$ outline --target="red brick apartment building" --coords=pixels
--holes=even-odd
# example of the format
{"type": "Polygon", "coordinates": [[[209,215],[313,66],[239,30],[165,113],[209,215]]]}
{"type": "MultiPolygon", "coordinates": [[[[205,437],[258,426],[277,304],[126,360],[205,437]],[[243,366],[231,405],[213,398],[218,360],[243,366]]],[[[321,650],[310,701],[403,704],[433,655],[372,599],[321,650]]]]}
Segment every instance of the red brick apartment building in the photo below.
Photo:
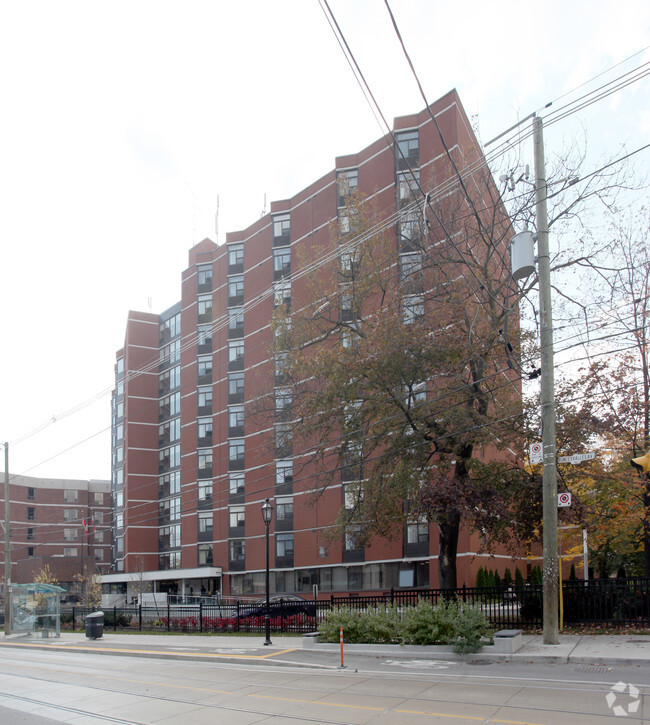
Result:
{"type": "MultiPolygon", "coordinates": [[[[348,190],[357,188],[389,215],[414,194],[414,179],[443,179],[450,175],[450,165],[429,110],[395,119],[394,129],[399,155],[389,134],[356,154],[336,158],[336,168],[291,198],[271,203],[271,211],[243,231],[228,234],[224,246],[205,239],[190,250],[188,267],[182,274],[181,301],[160,315],[130,311],[123,348],[118,351],[113,408],[114,571],[103,578],[105,592],[129,596],[128,582],[145,581],[156,591],[179,594],[258,594],[264,591],[265,530],[260,507],[268,496],[274,508],[271,530],[271,590],[278,592],[310,593],[316,583],[322,593],[437,585],[437,538],[435,525],[416,523],[405,528],[402,540],[378,540],[360,550],[346,537],[335,543],[325,535],[345,500],[340,480],[313,505],[308,457],[291,446],[278,446],[283,390],[276,376],[275,401],[276,417],[265,422],[248,415],[250,403],[273,387],[274,367],[272,317],[278,304],[290,305],[292,292],[305,293],[303,269],[330,240],[331,226],[345,210],[341,179],[348,190]]],[[[455,90],[430,107],[460,167],[483,157],[455,90]]],[[[459,583],[473,584],[478,542],[464,529],[459,542],[459,583]]],[[[409,246],[397,241],[408,236],[409,222],[402,220],[394,238],[396,251],[409,255],[409,246]]]]}
{"type": "MultiPolygon", "coordinates": [[[[89,573],[108,572],[111,568],[112,540],[111,486],[109,481],[36,478],[9,474],[11,560],[12,564],[12,582],[17,583],[32,583],[46,565],[62,586],[74,594],[80,584],[75,577],[89,573]]],[[[0,566],[4,567],[4,546],[0,552],[0,566]]],[[[0,479],[4,487],[4,474],[0,474],[0,479]]]]}

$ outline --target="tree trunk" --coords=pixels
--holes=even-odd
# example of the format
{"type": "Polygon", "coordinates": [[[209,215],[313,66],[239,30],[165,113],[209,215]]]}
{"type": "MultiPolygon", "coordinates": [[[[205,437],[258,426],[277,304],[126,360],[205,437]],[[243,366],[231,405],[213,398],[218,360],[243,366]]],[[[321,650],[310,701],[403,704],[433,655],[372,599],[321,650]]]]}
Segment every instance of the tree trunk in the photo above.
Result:
{"type": "Polygon", "coordinates": [[[438,523],[439,533],[439,546],[438,569],[439,587],[445,589],[457,589],[457,554],[460,524],[460,514],[456,511],[447,512],[445,519],[438,523]]]}

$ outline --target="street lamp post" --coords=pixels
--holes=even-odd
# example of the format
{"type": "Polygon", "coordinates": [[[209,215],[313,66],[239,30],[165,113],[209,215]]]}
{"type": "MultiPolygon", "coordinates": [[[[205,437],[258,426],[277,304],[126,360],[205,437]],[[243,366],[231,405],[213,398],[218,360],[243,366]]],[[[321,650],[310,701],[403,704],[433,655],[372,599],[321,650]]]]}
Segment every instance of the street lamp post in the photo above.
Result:
{"type": "Polygon", "coordinates": [[[270,602],[269,579],[269,527],[272,519],[273,507],[270,503],[267,497],[262,505],[262,515],[265,526],[266,560],[265,573],[265,638],[264,645],[271,645],[270,634],[270,602]]]}

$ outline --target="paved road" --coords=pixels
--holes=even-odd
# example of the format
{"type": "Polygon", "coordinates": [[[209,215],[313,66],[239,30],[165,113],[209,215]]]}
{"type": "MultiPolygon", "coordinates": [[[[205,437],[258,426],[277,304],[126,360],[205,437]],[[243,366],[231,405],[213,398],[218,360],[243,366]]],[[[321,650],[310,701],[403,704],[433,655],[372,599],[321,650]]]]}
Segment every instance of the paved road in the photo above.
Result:
{"type": "Polygon", "coordinates": [[[158,652],[140,651],[136,657],[117,652],[91,653],[75,649],[4,647],[0,649],[0,722],[10,725],[50,725],[61,722],[88,725],[110,722],[120,725],[200,725],[218,722],[228,725],[285,725],[301,723],[396,725],[483,723],[508,723],[512,725],[594,725],[627,722],[650,724],[650,705],[645,706],[650,689],[650,667],[643,665],[601,665],[474,661],[350,655],[345,671],[336,668],[331,661],[300,663],[287,659],[298,654],[276,648],[272,656],[262,648],[253,649],[237,660],[237,652],[202,660],[161,658],[158,652]],[[620,681],[626,685],[625,691],[611,690],[620,681]],[[615,717],[613,707],[621,707],[622,717],[615,717]]]}

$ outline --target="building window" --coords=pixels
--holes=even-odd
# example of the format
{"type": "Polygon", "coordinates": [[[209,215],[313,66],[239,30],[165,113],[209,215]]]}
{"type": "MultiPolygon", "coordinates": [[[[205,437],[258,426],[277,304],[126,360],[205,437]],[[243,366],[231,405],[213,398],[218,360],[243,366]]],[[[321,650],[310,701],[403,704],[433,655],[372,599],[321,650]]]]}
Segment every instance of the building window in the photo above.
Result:
{"type": "Polygon", "coordinates": [[[244,373],[240,372],[228,373],[228,403],[244,403],[244,373]]]}
{"type": "Polygon", "coordinates": [[[199,502],[211,501],[212,497],[213,489],[213,485],[212,481],[199,481],[198,486],[198,498],[199,502]]]}
{"type": "Polygon", "coordinates": [[[280,423],[275,425],[275,458],[283,458],[292,455],[293,445],[292,447],[293,437],[293,433],[291,423],[280,423]]]}
{"type": "Polygon", "coordinates": [[[70,521],[77,520],[78,516],[77,515],[77,509],[66,509],[68,508],[64,509],[64,520],[66,521],[70,521]]]}
{"type": "Polygon", "coordinates": [[[276,281],[273,286],[274,296],[274,305],[277,307],[284,305],[288,308],[291,302],[291,282],[287,280],[276,281]]]}
{"type": "Polygon", "coordinates": [[[275,417],[279,420],[285,420],[290,417],[292,400],[292,392],[290,388],[277,388],[275,391],[275,417]]]}
{"type": "Polygon", "coordinates": [[[205,356],[199,356],[197,360],[197,382],[200,384],[204,384],[212,381],[212,355],[207,355],[205,356]]]}
{"type": "Polygon", "coordinates": [[[419,166],[419,132],[417,129],[409,131],[399,132],[395,133],[396,143],[396,166],[398,170],[402,170],[410,168],[414,169],[419,166]]]}
{"type": "Polygon", "coordinates": [[[94,535],[94,539],[96,543],[100,543],[104,541],[104,532],[102,531],[95,531],[94,535]]]}
{"type": "Polygon", "coordinates": [[[242,305],[244,301],[244,276],[233,276],[228,278],[228,307],[242,305]]]}
{"type": "Polygon", "coordinates": [[[100,562],[104,560],[104,550],[101,548],[95,548],[94,551],[94,557],[95,561],[100,562]]]}
{"type": "Polygon", "coordinates": [[[244,313],[243,308],[233,308],[228,310],[228,338],[236,338],[243,337],[244,333],[244,313]]]}
{"type": "Polygon", "coordinates": [[[94,517],[95,524],[99,525],[104,523],[104,515],[103,511],[95,511],[94,514],[93,519],[94,517]]]}
{"type": "Polygon", "coordinates": [[[245,489],[245,478],[244,474],[230,474],[229,479],[229,491],[230,495],[240,495],[244,493],[245,489]]]}
{"type": "Polygon", "coordinates": [[[294,551],[294,538],[293,534],[275,534],[276,544],[276,555],[278,558],[293,557],[294,551]]]}
{"type": "Polygon", "coordinates": [[[181,500],[179,496],[171,499],[165,500],[159,502],[159,523],[168,523],[172,521],[178,521],[181,517],[181,500]]]}
{"type": "MultiPolygon", "coordinates": [[[[159,554],[158,561],[158,567],[161,571],[180,568],[181,564],[181,559],[180,552],[169,552],[165,553],[159,554]]],[[[119,565],[124,563],[118,560],[118,571],[124,570],[119,565]]]]}
{"type": "Polygon", "coordinates": [[[199,354],[200,353],[212,352],[212,345],[213,333],[212,326],[208,324],[204,324],[197,327],[197,346],[199,354]]]}
{"type": "Polygon", "coordinates": [[[181,529],[180,525],[175,525],[171,526],[160,527],[158,531],[158,543],[160,549],[178,548],[181,544],[180,533],[181,535],[181,529]]]}
{"type": "Polygon", "coordinates": [[[27,487],[27,500],[32,501],[36,500],[35,499],[35,488],[31,487],[27,487]]]}
{"type": "Polygon", "coordinates": [[[276,497],[275,504],[276,502],[276,522],[279,523],[293,522],[293,497],[276,497]]]}
{"type": "Polygon", "coordinates": [[[233,405],[228,407],[228,435],[231,436],[243,435],[244,431],[244,405],[233,405]]]}
{"type": "Polygon", "coordinates": [[[337,181],[338,203],[339,208],[345,206],[347,197],[358,187],[358,169],[351,169],[349,170],[337,172],[337,181]]]}
{"type": "Polygon", "coordinates": [[[400,251],[411,251],[421,248],[421,227],[419,218],[415,213],[411,212],[402,218],[398,224],[398,239],[400,251]]]}
{"type": "Polygon", "coordinates": [[[180,339],[177,339],[159,349],[159,367],[168,367],[176,363],[180,362],[180,339]]]}
{"type": "Polygon", "coordinates": [[[404,298],[402,305],[403,320],[405,324],[411,324],[424,317],[424,303],[422,295],[413,295],[404,298]]]}
{"type": "Polygon", "coordinates": [[[212,478],[213,454],[212,449],[200,449],[197,454],[197,458],[198,478],[212,478]]]}
{"type": "Polygon", "coordinates": [[[212,413],[213,392],[211,387],[199,387],[197,391],[197,403],[198,413],[201,414],[212,413]]]}
{"type": "Polygon", "coordinates": [[[64,547],[63,550],[63,556],[66,557],[77,557],[78,553],[77,554],[78,551],[76,547],[64,547]]]}
{"type": "Polygon", "coordinates": [[[398,204],[401,208],[420,195],[420,175],[419,171],[398,172],[396,180],[398,204]]]}
{"type": "Polygon", "coordinates": [[[359,543],[361,531],[361,525],[353,524],[346,528],[344,539],[344,545],[345,551],[358,551],[361,547],[359,543]]]}
{"type": "Polygon", "coordinates": [[[212,512],[204,512],[198,514],[198,532],[202,534],[211,534],[213,530],[213,516],[212,512]]]}
{"type": "Polygon", "coordinates": [[[203,446],[208,446],[212,444],[213,434],[213,423],[212,418],[199,418],[197,422],[197,435],[198,445],[203,446]]]}
{"type": "Polygon", "coordinates": [[[244,247],[242,243],[228,245],[228,274],[239,273],[243,272],[244,266],[244,247]]]}
{"type": "Polygon", "coordinates": [[[166,446],[173,442],[180,441],[180,418],[176,418],[168,422],[164,423],[159,426],[159,437],[158,442],[159,446],[166,446]]]}
{"type": "Polygon", "coordinates": [[[95,492],[94,495],[94,501],[96,504],[103,505],[104,500],[104,496],[103,492],[95,492]]]}
{"type": "Polygon", "coordinates": [[[180,393],[174,393],[159,400],[159,420],[163,420],[180,414],[180,393]]]}
{"type": "Polygon", "coordinates": [[[159,330],[159,344],[162,345],[168,342],[172,339],[180,335],[180,330],[181,316],[179,312],[170,318],[160,323],[159,330]]]}
{"type": "Polygon", "coordinates": [[[28,548],[28,558],[33,558],[35,555],[35,547],[31,546],[29,547],[28,548]]]}
{"type": "Polygon", "coordinates": [[[285,213],[283,214],[278,214],[273,216],[273,246],[286,246],[290,244],[290,213],[285,213]]]}
{"type": "Polygon", "coordinates": [[[244,561],[245,557],[245,539],[237,539],[229,541],[229,561],[244,561]]]}
{"type": "Polygon", "coordinates": [[[233,340],[228,342],[228,370],[242,370],[244,367],[244,340],[233,340]]]}
{"type": "Polygon", "coordinates": [[[293,460],[278,460],[276,463],[276,485],[282,486],[280,485],[291,483],[293,482],[293,460]]]}
{"type": "Polygon", "coordinates": [[[245,523],[245,506],[230,506],[229,509],[229,528],[234,529],[244,527],[245,523]]]}
{"type": "Polygon", "coordinates": [[[172,468],[176,468],[180,467],[180,445],[174,445],[159,451],[159,473],[163,473],[172,468]]]}
{"type": "Polygon", "coordinates": [[[198,566],[213,566],[213,544],[198,544],[198,566]]]}
{"type": "Polygon", "coordinates": [[[288,352],[284,351],[275,352],[274,361],[275,375],[275,379],[276,383],[280,383],[284,381],[286,377],[286,371],[288,364],[288,352]]]}
{"type": "Polygon", "coordinates": [[[228,442],[229,452],[229,469],[234,470],[240,470],[244,469],[245,455],[245,443],[243,439],[233,439],[228,442]]]}
{"type": "Polygon", "coordinates": [[[418,522],[407,523],[407,544],[424,543],[429,542],[429,526],[427,522],[418,521],[418,522]]]}
{"type": "Polygon", "coordinates": [[[197,283],[199,292],[206,292],[212,290],[212,265],[198,265],[197,270],[197,283]]]}
{"type": "MultiPolygon", "coordinates": [[[[160,476],[159,479],[158,493],[160,498],[164,498],[171,495],[180,493],[180,471],[174,471],[160,476]]],[[[95,514],[95,518],[97,521],[97,517],[95,514]]]]}
{"type": "Polygon", "coordinates": [[[78,500],[78,491],[75,489],[64,489],[64,501],[70,503],[76,503],[78,500]]]}
{"type": "Polygon", "coordinates": [[[35,532],[34,528],[30,527],[27,530],[27,540],[34,540],[35,538],[35,532]]]}
{"type": "Polygon", "coordinates": [[[198,297],[197,304],[197,319],[198,323],[206,323],[212,321],[212,295],[202,295],[198,297]]]}
{"type": "Polygon", "coordinates": [[[77,539],[77,529],[75,528],[64,528],[64,540],[69,541],[73,541],[77,539]]]}
{"type": "MultiPolygon", "coordinates": [[[[175,366],[161,373],[159,376],[158,390],[159,396],[165,395],[174,389],[180,387],[180,366],[175,366]]],[[[123,437],[118,430],[117,438],[118,440],[123,437]]]]}
{"type": "Polygon", "coordinates": [[[273,250],[274,280],[286,279],[291,273],[291,250],[289,246],[273,250]]]}

